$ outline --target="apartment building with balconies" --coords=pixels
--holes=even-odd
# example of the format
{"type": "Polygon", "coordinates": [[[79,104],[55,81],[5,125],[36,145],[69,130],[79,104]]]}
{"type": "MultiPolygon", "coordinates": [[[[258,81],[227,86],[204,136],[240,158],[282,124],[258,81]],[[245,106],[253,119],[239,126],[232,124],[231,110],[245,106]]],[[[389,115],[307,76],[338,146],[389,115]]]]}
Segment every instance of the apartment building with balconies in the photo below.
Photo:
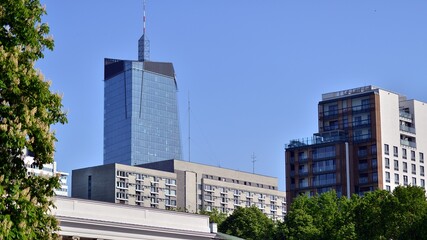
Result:
{"type": "Polygon", "coordinates": [[[348,196],[378,189],[385,189],[391,191],[398,185],[413,185],[425,187],[425,171],[424,154],[427,150],[427,103],[407,98],[399,94],[372,86],[366,86],[358,88],[323,94],[318,106],[318,117],[319,131],[310,138],[292,140],[285,146],[286,176],[286,184],[288,203],[294,198],[301,194],[313,195],[334,189],[340,195],[348,196]]]}

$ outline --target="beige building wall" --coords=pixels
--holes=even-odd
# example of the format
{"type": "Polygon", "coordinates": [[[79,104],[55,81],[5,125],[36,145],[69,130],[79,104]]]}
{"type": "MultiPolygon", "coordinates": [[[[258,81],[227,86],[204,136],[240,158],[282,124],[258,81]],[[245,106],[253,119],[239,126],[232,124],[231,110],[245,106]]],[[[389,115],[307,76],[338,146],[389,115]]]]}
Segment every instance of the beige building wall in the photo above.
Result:
{"type": "Polygon", "coordinates": [[[132,166],[117,164],[112,164],[74,170],[73,174],[72,197],[81,198],[148,207],[184,211],[195,213],[204,210],[211,211],[215,208],[224,213],[231,214],[235,208],[239,206],[243,207],[255,205],[267,215],[275,219],[283,219],[286,212],[286,202],[285,193],[277,190],[277,178],[243,172],[200,164],[186,162],[178,160],[167,160],[159,162],[137,166],[132,166]]]}

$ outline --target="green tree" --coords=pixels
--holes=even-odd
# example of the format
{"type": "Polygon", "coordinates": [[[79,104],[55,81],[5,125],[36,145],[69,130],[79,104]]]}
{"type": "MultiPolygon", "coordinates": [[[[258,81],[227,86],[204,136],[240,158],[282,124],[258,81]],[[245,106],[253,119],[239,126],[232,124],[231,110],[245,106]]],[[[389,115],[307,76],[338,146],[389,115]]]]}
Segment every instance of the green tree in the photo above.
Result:
{"type": "Polygon", "coordinates": [[[35,164],[42,168],[44,164],[53,163],[53,158],[55,136],[50,127],[53,123],[66,123],[66,116],[62,110],[61,97],[57,94],[51,93],[49,89],[50,85],[39,71],[34,68],[34,64],[38,59],[43,58],[43,50],[48,49],[53,50],[53,40],[48,36],[49,28],[46,24],[41,22],[41,18],[46,12],[38,0],[1,0],[0,5],[0,239],[53,239],[58,237],[55,232],[59,229],[58,223],[54,217],[48,213],[53,206],[54,189],[60,186],[58,177],[49,178],[33,176],[27,177],[22,155],[25,148],[33,152],[35,164]]]}
{"type": "Polygon", "coordinates": [[[227,218],[227,214],[220,212],[217,208],[213,208],[213,210],[211,211],[202,210],[201,209],[200,214],[209,216],[210,223],[216,223],[219,225],[227,218]]]}
{"type": "Polygon", "coordinates": [[[285,222],[282,227],[279,228],[283,235],[290,239],[356,239],[356,235],[354,223],[354,217],[352,209],[354,209],[354,204],[352,203],[358,201],[356,196],[351,199],[337,196],[335,191],[331,191],[326,193],[309,198],[308,196],[304,195],[297,197],[291,206],[290,210],[287,215],[285,222]]]}
{"type": "Polygon", "coordinates": [[[263,213],[256,206],[246,207],[247,208],[240,207],[236,208],[231,215],[227,217],[227,219],[220,224],[218,228],[220,232],[250,240],[255,240],[262,239],[266,240],[274,238],[275,228],[274,222],[263,213]]]}

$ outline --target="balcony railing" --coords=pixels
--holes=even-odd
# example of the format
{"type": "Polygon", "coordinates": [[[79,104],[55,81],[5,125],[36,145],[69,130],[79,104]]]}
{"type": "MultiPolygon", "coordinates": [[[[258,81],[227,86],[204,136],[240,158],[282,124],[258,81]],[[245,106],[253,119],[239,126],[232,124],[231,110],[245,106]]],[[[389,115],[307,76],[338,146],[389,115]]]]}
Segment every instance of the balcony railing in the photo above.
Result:
{"type": "Polygon", "coordinates": [[[359,135],[353,136],[353,140],[357,142],[360,141],[365,141],[371,139],[371,134],[362,134],[364,135],[359,135]]]}
{"type": "Polygon", "coordinates": [[[368,164],[366,163],[361,163],[363,164],[359,164],[358,167],[359,170],[364,170],[368,169],[368,164]]]}
{"type": "Polygon", "coordinates": [[[314,167],[313,168],[313,173],[317,173],[331,171],[335,171],[336,169],[336,165],[330,165],[330,166],[314,167]]]}
{"type": "Polygon", "coordinates": [[[402,111],[400,111],[399,114],[399,116],[403,118],[412,119],[412,114],[402,111]]]}
{"type": "Polygon", "coordinates": [[[400,142],[402,145],[408,146],[414,148],[416,148],[416,143],[411,141],[401,139],[400,142]]]}
{"type": "Polygon", "coordinates": [[[352,109],[353,113],[362,112],[368,111],[373,108],[374,104],[361,104],[363,105],[353,106],[352,109]]]}
{"type": "Polygon", "coordinates": [[[299,176],[304,176],[308,175],[309,171],[306,169],[302,170],[299,170],[298,172],[299,176]]]}
{"type": "Polygon", "coordinates": [[[370,119],[364,119],[366,120],[357,121],[353,122],[352,125],[354,127],[363,127],[370,126],[371,122],[370,119]]]}
{"type": "Polygon", "coordinates": [[[403,131],[408,132],[414,134],[416,133],[415,128],[403,125],[400,125],[400,130],[403,131]]]}

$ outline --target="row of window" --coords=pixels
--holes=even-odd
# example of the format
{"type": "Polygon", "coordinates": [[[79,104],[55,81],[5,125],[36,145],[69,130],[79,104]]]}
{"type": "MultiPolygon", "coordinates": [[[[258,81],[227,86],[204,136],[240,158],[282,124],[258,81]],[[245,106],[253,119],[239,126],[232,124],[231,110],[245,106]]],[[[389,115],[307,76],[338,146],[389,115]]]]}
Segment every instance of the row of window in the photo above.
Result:
{"type": "MultiPolygon", "coordinates": [[[[393,156],[395,157],[399,157],[399,150],[397,146],[393,146],[393,156]]],[[[388,144],[384,144],[384,151],[385,155],[390,155],[389,149],[389,145],[388,144]]],[[[402,149],[402,157],[403,159],[407,159],[407,149],[403,148],[402,149]]],[[[411,155],[411,160],[415,161],[416,159],[416,152],[413,150],[410,151],[411,155]]],[[[424,154],[421,152],[419,152],[419,160],[422,164],[424,161],[424,154]]]]}
{"type": "MultiPolygon", "coordinates": [[[[417,169],[416,164],[411,164],[411,173],[413,174],[417,174],[417,169]]],[[[399,166],[399,162],[398,160],[394,160],[394,169],[395,171],[399,171],[400,170],[399,166]]],[[[386,169],[390,169],[390,160],[389,158],[385,158],[385,167],[386,169]]],[[[419,166],[419,172],[421,176],[424,176],[425,173],[424,166],[419,166]]],[[[407,162],[403,162],[403,172],[408,172],[408,164],[407,162]]]]}
{"type": "Polygon", "coordinates": [[[176,179],[164,178],[163,178],[156,176],[152,176],[140,173],[136,173],[123,171],[117,170],[116,175],[118,177],[123,178],[127,178],[131,175],[135,175],[137,181],[138,180],[143,180],[146,178],[151,178],[153,182],[158,182],[162,180],[164,180],[166,185],[176,185],[176,179]]]}
{"type": "MultiPolygon", "coordinates": [[[[248,181],[239,180],[235,179],[228,179],[224,177],[220,177],[211,175],[204,174],[206,175],[202,175],[207,179],[211,179],[226,182],[230,182],[238,184],[241,184],[249,186],[254,186],[262,188],[264,188],[264,184],[257,183],[253,183],[248,181]]],[[[265,185],[266,188],[275,190],[276,188],[275,186],[271,186],[265,185]]]]}
{"type": "MultiPolygon", "coordinates": [[[[230,192],[234,194],[232,195],[239,196],[243,195],[247,198],[251,198],[256,197],[260,199],[264,199],[268,196],[270,197],[270,201],[276,201],[281,198],[275,195],[268,195],[261,193],[256,193],[245,191],[240,190],[236,189],[231,189],[223,187],[218,187],[219,191],[221,194],[222,195],[228,194],[230,192]]],[[[204,186],[204,190],[207,192],[214,192],[217,188],[214,186],[205,184],[204,186]]]]}
{"type": "MultiPolygon", "coordinates": [[[[400,178],[399,174],[395,173],[394,176],[394,183],[397,184],[401,184],[400,179],[400,178]]],[[[403,185],[405,185],[405,186],[409,184],[408,180],[408,176],[407,175],[403,175],[403,185]]],[[[391,182],[391,177],[390,172],[386,172],[386,182],[389,183],[391,182]]],[[[412,177],[412,184],[413,186],[417,186],[417,179],[416,177],[412,177]]],[[[420,179],[420,185],[418,186],[425,187],[425,181],[424,179],[420,179]]]]}

